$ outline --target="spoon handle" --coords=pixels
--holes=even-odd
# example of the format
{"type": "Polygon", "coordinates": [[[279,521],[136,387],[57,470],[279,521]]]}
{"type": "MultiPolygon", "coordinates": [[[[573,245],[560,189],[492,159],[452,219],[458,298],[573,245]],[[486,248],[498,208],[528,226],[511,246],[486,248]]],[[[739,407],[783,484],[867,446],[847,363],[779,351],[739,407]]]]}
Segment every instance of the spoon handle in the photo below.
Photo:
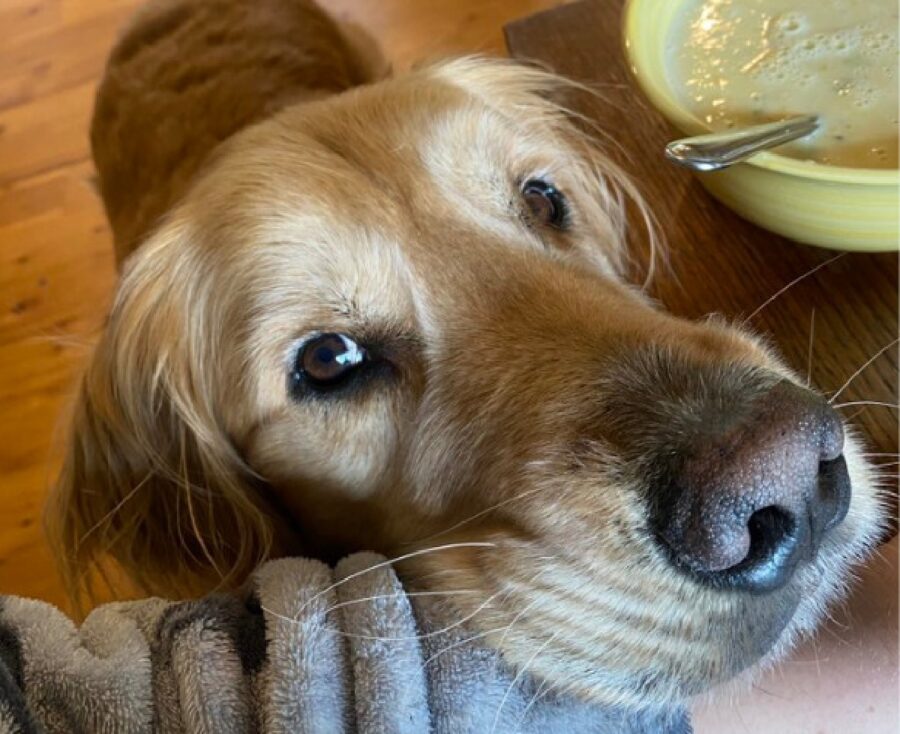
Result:
{"type": "Polygon", "coordinates": [[[666,147],[665,152],[668,159],[678,164],[697,171],[712,171],[722,169],[742,161],[759,152],[786,143],[814,132],[818,127],[818,117],[813,115],[790,118],[782,121],[758,125],[738,130],[680,139],[669,143],[666,147]]]}

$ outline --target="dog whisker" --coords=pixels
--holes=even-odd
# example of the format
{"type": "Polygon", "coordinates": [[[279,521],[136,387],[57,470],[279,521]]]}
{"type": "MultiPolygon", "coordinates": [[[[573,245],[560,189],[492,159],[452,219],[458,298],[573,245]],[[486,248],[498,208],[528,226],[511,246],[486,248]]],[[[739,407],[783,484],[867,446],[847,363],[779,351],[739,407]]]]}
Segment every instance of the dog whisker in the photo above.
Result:
{"type": "Polygon", "coordinates": [[[539,486],[523,492],[499,502],[472,515],[437,533],[409,542],[403,545],[409,545],[413,543],[426,542],[448,534],[466,525],[471,522],[480,518],[499,508],[541,491],[545,488],[539,486]]]}
{"type": "MultiPolygon", "coordinates": [[[[515,626],[525,615],[529,611],[537,604],[543,600],[537,595],[520,610],[506,627],[496,647],[495,664],[499,664],[505,641],[512,630],[515,626]]],[[[584,583],[580,584],[575,590],[577,592],[584,588],[592,579],[587,579],[584,583]]],[[[529,583],[533,583],[541,572],[537,572],[532,577],[529,583]]],[[[520,672],[520,676],[532,661],[533,659],[527,662],[520,672]]],[[[554,635],[553,639],[563,631],[561,630],[554,635]]],[[[552,641],[551,638],[548,643],[552,641]]],[[[513,684],[516,683],[514,679],[513,684]]],[[[506,692],[508,696],[509,691],[506,692]]],[[[501,710],[503,704],[501,703],[501,710]]]]}
{"type": "Polygon", "coordinates": [[[815,307],[813,307],[811,311],[810,321],[809,338],[807,364],[807,371],[806,384],[808,388],[811,384],[812,363],[815,329],[815,307]]]}
{"type": "Polygon", "coordinates": [[[445,568],[441,569],[436,569],[423,573],[417,573],[414,577],[416,583],[424,584],[428,582],[434,581],[450,577],[454,579],[457,575],[457,570],[453,568],[445,568]]]}
{"type": "Polygon", "coordinates": [[[777,291],[746,317],[742,323],[746,324],[762,311],[766,307],[790,289],[807,278],[846,255],[847,254],[842,252],[817,265],[796,278],[777,291]]]}
{"type": "Polygon", "coordinates": [[[832,407],[836,409],[840,409],[852,406],[877,406],[895,409],[899,407],[897,404],[879,401],[865,400],[853,401],[833,405],[832,407]]]}
{"type": "Polygon", "coordinates": [[[424,665],[428,665],[438,657],[449,651],[465,645],[473,641],[483,638],[487,636],[504,630],[507,626],[503,626],[491,629],[466,637],[451,644],[441,649],[427,658],[424,662],[424,665]]]}
{"type": "Polygon", "coordinates": [[[774,693],[768,690],[757,684],[752,684],[752,688],[768,696],[776,698],[782,700],[789,700],[784,697],[774,693]]]}
{"type": "Polygon", "coordinates": [[[476,589],[464,589],[460,590],[432,591],[417,591],[405,592],[399,591],[392,594],[381,594],[358,598],[338,603],[324,610],[323,614],[328,614],[338,609],[357,604],[384,599],[396,599],[406,597],[452,596],[465,595],[481,594],[482,592],[476,589]]]}
{"type": "Polygon", "coordinates": [[[498,706],[491,730],[491,734],[495,732],[499,723],[500,715],[512,690],[541,652],[542,653],[564,630],[560,629],[552,635],[535,650],[526,662],[519,670],[509,685],[498,706]]]}
{"type": "Polygon", "coordinates": [[[520,724],[524,722],[531,707],[545,696],[553,691],[553,690],[546,680],[541,682],[539,686],[527,704],[519,718],[519,722],[520,724]]]}
{"type": "Polygon", "coordinates": [[[785,660],[779,666],[784,668],[793,667],[816,666],[819,674],[821,673],[820,663],[824,662],[826,663],[830,661],[830,658],[822,658],[817,660],[815,652],[814,653],[814,660],[785,660]]]}
{"type": "Polygon", "coordinates": [[[497,657],[499,662],[500,652],[509,633],[512,629],[528,611],[536,605],[540,601],[540,597],[535,597],[519,611],[513,619],[507,626],[496,647],[497,651],[497,657]]]}
{"type": "Polygon", "coordinates": [[[817,675],[821,676],[821,670],[819,652],[819,646],[818,639],[814,638],[812,644],[815,660],[817,675]]]}
{"type": "MultiPolygon", "coordinates": [[[[425,639],[443,634],[464,624],[486,608],[499,595],[499,591],[489,597],[471,613],[448,625],[422,634],[403,636],[384,636],[345,632],[324,627],[322,630],[343,637],[353,639],[361,639],[377,641],[411,641],[425,639]]],[[[297,619],[299,612],[293,617],[277,612],[267,606],[261,606],[263,610],[278,619],[300,626],[309,625],[309,621],[297,619]]],[[[313,599],[309,599],[304,607],[313,599]]]]}
{"type": "Polygon", "coordinates": [[[332,584],[314,595],[302,605],[296,614],[299,615],[312,603],[322,596],[351,580],[371,572],[414,557],[425,555],[430,553],[461,548],[477,548],[496,547],[496,543],[486,542],[469,542],[467,543],[456,543],[417,550],[373,565],[365,569],[355,572],[332,584]]]}
{"type": "Polygon", "coordinates": [[[898,344],[899,339],[894,339],[882,348],[871,357],[848,378],[845,383],[838,388],[829,399],[829,403],[833,403],[860,374],[871,364],[890,348],[898,344]]]}
{"type": "MultiPolygon", "coordinates": [[[[473,514],[443,530],[431,535],[401,544],[405,546],[433,540],[446,535],[502,507],[516,502],[538,493],[547,491],[543,486],[538,486],[529,490],[525,490],[511,497],[507,498],[473,514]]],[[[567,485],[560,490],[564,493],[573,490],[573,485],[567,485]]],[[[534,465],[539,462],[530,462],[534,465]]]]}

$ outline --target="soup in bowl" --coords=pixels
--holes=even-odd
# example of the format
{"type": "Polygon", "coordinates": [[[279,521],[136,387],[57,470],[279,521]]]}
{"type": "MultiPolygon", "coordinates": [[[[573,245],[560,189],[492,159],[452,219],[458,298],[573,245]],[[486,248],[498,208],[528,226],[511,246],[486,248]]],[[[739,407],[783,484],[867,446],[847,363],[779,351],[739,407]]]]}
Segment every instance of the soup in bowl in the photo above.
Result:
{"type": "Polygon", "coordinates": [[[646,96],[681,132],[692,135],[725,130],[812,113],[820,116],[820,127],[814,134],[727,170],[699,175],[711,193],[747,219],[795,240],[837,249],[896,250],[898,245],[897,94],[897,9],[891,0],[629,0],[625,13],[625,45],[633,71],[646,96]]]}

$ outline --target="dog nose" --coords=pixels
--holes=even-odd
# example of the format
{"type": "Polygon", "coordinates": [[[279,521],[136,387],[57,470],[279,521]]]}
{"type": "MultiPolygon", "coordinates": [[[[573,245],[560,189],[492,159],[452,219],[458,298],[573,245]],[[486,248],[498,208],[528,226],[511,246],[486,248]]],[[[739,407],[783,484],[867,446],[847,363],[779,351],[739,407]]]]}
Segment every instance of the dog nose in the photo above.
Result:
{"type": "Polygon", "coordinates": [[[782,587],[791,577],[799,561],[814,558],[824,533],[844,519],[850,503],[850,481],[842,453],[844,440],[842,424],[836,412],[821,397],[788,382],[777,383],[742,418],[731,419],[725,406],[716,409],[720,416],[705,422],[700,435],[689,438],[687,447],[675,464],[663,500],[656,503],[657,534],[678,565],[687,569],[712,586],[761,593],[782,587]]]}

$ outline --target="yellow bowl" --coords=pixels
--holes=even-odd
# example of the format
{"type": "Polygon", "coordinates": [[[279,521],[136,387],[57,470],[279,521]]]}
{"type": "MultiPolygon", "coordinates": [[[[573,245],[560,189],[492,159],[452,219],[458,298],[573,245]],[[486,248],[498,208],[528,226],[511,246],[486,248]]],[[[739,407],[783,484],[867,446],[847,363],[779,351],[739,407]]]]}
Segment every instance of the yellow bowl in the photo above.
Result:
{"type": "MultiPolygon", "coordinates": [[[[900,249],[900,177],[897,170],[861,169],[831,166],[791,158],[771,152],[762,152],[747,162],[721,171],[696,174],[711,194],[743,217],[761,226],[797,241],[833,249],[867,251],[890,251],[900,249]]],[[[684,6],[684,0],[627,0],[624,12],[624,43],[630,66],[641,88],[652,104],[681,132],[690,135],[708,133],[710,129],[681,105],[669,84],[665,54],[667,40],[672,23],[684,6]]]]}

